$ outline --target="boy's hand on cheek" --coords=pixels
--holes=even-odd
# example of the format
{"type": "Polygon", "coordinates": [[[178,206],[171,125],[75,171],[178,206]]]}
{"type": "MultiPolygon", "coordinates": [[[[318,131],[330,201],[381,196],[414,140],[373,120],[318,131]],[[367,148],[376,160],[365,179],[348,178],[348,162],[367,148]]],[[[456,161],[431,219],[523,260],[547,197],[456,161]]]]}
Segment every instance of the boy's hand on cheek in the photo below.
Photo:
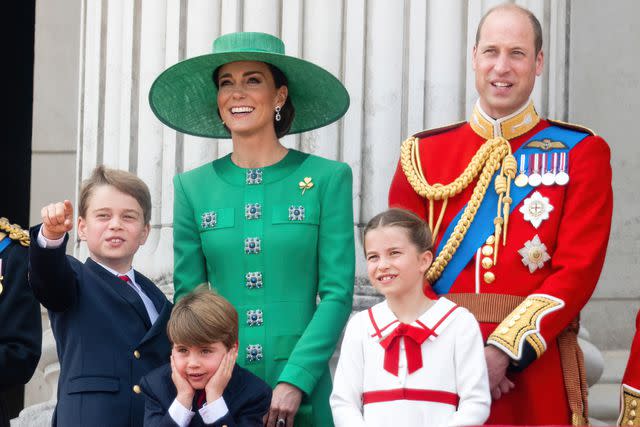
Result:
{"type": "Polygon", "coordinates": [[[188,409],[191,409],[192,404],[195,391],[191,386],[186,378],[180,374],[176,367],[173,355],[171,355],[171,363],[172,373],[171,377],[174,384],[176,386],[177,394],[176,398],[181,405],[188,409]]]}
{"type": "Polygon", "coordinates": [[[231,377],[238,353],[238,348],[235,344],[224,356],[216,372],[210,379],[205,387],[207,402],[209,404],[221,397],[231,377]]]}
{"type": "Polygon", "coordinates": [[[51,203],[41,209],[41,215],[43,224],[42,231],[44,237],[51,240],[56,240],[62,238],[69,231],[73,228],[73,208],[72,204],[68,199],[63,202],[51,203]]]}

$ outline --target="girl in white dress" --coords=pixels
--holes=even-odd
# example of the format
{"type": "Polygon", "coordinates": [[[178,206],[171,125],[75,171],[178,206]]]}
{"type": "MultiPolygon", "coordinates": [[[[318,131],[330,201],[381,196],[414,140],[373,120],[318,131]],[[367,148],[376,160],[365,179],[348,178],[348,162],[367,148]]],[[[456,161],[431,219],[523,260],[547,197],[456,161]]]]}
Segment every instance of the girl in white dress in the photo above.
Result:
{"type": "Polygon", "coordinates": [[[374,217],[364,228],[364,244],[369,280],[378,292],[385,296],[385,300],[369,309],[353,316],[347,324],[330,400],[335,427],[380,426],[457,426],[480,425],[488,418],[490,407],[490,395],[482,339],[478,323],[468,311],[443,297],[437,298],[428,284],[424,283],[424,275],[432,261],[432,240],[427,224],[413,213],[399,209],[390,209],[374,217]]]}

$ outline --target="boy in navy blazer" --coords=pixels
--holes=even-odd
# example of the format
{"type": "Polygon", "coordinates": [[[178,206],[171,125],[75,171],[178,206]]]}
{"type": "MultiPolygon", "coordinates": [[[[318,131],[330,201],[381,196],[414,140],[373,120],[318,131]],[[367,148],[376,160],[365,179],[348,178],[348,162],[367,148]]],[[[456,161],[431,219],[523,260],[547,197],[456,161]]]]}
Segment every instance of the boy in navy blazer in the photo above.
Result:
{"type": "Polygon", "coordinates": [[[228,301],[205,286],[200,287],[183,298],[175,305],[167,326],[167,333],[172,344],[171,362],[142,378],[141,386],[146,399],[144,426],[262,426],[271,401],[271,388],[257,376],[235,364],[238,351],[238,318],[236,310],[228,301]]]}
{"type": "Polygon", "coordinates": [[[147,185],[133,174],[98,166],[81,188],[77,228],[79,239],[86,241],[90,256],[84,263],[64,254],[69,233],[73,226],[73,208],[69,200],[44,206],[41,212],[43,223],[31,229],[31,243],[29,257],[30,283],[36,297],[48,310],[60,364],[60,374],[57,393],[58,399],[52,422],[53,426],[141,426],[143,421],[144,402],[138,382],[141,377],[166,361],[171,351],[165,330],[172,306],[162,292],[148,279],[131,267],[134,254],[147,238],[150,228],[151,199],[147,185]]]}

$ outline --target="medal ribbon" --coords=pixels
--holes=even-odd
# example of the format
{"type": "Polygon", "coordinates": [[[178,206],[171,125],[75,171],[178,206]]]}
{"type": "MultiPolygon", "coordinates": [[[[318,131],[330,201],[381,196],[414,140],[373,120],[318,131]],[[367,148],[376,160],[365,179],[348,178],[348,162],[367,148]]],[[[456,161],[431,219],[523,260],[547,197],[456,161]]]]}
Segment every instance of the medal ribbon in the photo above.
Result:
{"type": "Polygon", "coordinates": [[[5,248],[9,246],[12,240],[12,239],[7,236],[5,238],[0,241],[0,252],[2,252],[5,248]]]}
{"type": "Polygon", "coordinates": [[[385,349],[384,365],[384,369],[390,373],[396,376],[398,375],[399,363],[400,337],[404,337],[405,349],[407,361],[408,373],[411,374],[423,366],[421,346],[424,341],[430,336],[434,334],[432,330],[426,327],[422,328],[400,323],[393,332],[380,342],[381,346],[385,349]]]}
{"type": "Polygon", "coordinates": [[[534,174],[538,174],[540,173],[539,158],[540,154],[538,153],[536,153],[532,155],[533,157],[533,169],[532,173],[534,174]]]}

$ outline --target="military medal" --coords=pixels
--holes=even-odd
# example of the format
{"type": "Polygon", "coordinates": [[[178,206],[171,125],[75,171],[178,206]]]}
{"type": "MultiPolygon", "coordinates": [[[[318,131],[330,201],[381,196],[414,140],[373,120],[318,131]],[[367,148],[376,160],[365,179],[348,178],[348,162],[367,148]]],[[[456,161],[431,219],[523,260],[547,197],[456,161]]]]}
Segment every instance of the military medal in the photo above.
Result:
{"type": "Polygon", "coordinates": [[[518,252],[522,257],[522,262],[529,270],[532,273],[539,269],[543,268],[546,261],[550,260],[551,258],[547,251],[546,245],[540,241],[538,234],[533,239],[526,242],[524,247],[518,250],[518,252]]]}
{"type": "Polygon", "coordinates": [[[536,190],[530,197],[524,200],[523,204],[518,210],[524,215],[524,219],[530,222],[537,229],[543,221],[549,218],[549,214],[554,208],[549,202],[548,198],[543,196],[536,190]]]}
{"type": "Polygon", "coordinates": [[[555,177],[555,183],[562,186],[566,185],[569,181],[569,176],[567,172],[568,168],[567,161],[567,152],[561,152],[559,158],[559,163],[558,172],[555,177]]]}
{"type": "Polygon", "coordinates": [[[540,174],[540,163],[539,154],[532,154],[532,160],[530,157],[530,165],[532,165],[532,172],[528,178],[528,184],[532,186],[532,187],[536,187],[540,185],[542,181],[542,177],[540,174]]]}
{"type": "Polygon", "coordinates": [[[519,172],[518,176],[515,178],[515,185],[519,187],[523,187],[527,185],[528,183],[528,178],[525,172],[526,172],[526,155],[521,153],[520,158],[519,172]]]}
{"type": "Polygon", "coordinates": [[[555,183],[555,179],[558,172],[558,152],[554,152],[552,153],[551,166],[551,171],[553,175],[554,179],[554,183],[555,183]]]}
{"type": "Polygon", "coordinates": [[[547,153],[542,153],[542,172],[543,170],[542,179],[542,184],[546,186],[554,185],[555,181],[555,175],[552,171],[553,167],[548,160],[550,159],[547,153]]]}

